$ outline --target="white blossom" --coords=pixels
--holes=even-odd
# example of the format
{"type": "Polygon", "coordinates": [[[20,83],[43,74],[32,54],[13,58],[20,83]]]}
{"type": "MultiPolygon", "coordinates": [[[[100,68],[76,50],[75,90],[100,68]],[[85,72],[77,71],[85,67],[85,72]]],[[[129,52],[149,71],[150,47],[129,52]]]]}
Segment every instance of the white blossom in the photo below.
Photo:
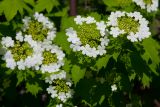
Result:
{"type": "Polygon", "coordinates": [[[82,18],[79,14],[75,19],[74,17],[74,20],[76,23],[77,24],[83,25],[82,24],[84,20],[84,18],[82,18]]]}
{"type": "Polygon", "coordinates": [[[112,91],[116,91],[117,89],[117,88],[116,84],[112,84],[114,85],[111,85],[111,89],[112,91]]]}
{"type": "Polygon", "coordinates": [[[13,68],[14,70],[16,66],[16,62],[12,59],[6,59],[6,67],[7,67],[13,70],[13,68]]]}
{"type": "MultiPolygon", "coordinates": [[[[66,72],[62,70],[62,71],[57,72],[59,73],[56,72],[50,75],[50,77],[46,77],[46,81],[44,82],[52,84],[53,81],[57,79],[66,79],[66,72]]],[[[68,84],[68,83],[67,82],[67,84],[68,84]]]]}
{"type": "Polygon", "coordinates": [[[16,35],[16,40],[20,40],[18,41],[22,42],[24,38],[22,35],[22,32],[18,32],[16,35]]]}
{"type": "Polygon", "coordinates": [[[14,39],[13,41],[11,37],[2,37],[2,39],[1,43],[4,48],[13,47],[14,45],[14,39]]]}

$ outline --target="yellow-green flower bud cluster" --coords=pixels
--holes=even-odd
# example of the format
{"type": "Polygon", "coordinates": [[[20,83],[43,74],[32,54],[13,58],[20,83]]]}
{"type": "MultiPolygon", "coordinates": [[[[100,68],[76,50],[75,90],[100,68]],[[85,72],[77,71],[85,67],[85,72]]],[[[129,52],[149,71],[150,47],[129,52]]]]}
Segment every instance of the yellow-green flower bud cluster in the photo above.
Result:
{"type": "Polygon", "coordinates": [[[58,93],[61,92],[67,93],[70,89],[70,87],[65,83],[67,82],[61,79],[58,79],[53,81],[53,86],[55,86],[55,90],[59,91],[58,92],[58,93]]]}
{"type": "Polygon", "coordinates": [[[50,21],[49,20],[49,19],[42,14],[40,14],[36,12],[33,16],[34,17],[25,17],[23,20],[24,25],[23,28],[23,33],[26,35],[31,36],[33,40],[39,43],[41,43],[45,41],[51,41],[55,38],[56,34],[56,28],[54,27],[54,23],[50,21]]]}
{"type": "Polygon", "coordinates": [[[108,44],[109,40],[107,36],[107,34],[106,25],[104,21],[97,22],[94,18],[95,17],[87,16],[89,17],[76,16],[78,17],[74,18],[75,24],[78,26],[71,27],[67,29],[66,30],[66,34],[68,37],[68,42],[71,42],[70,46],[73,50],[74,51],[82,51],[82,54],[86,55],[90,57],[94,57],[94,58],[98,56],[98,55],[102,55],[106,53],[106,47],[108,44]]]}
{"type": "Polygon", "coordinates": [[[124,17],[119,17],[118,20],[118,26],[120,30],[123,30],[127,33],[133,32],[134,33],[138,32],[139,28],[140,25],[138,21],[134,20],[132,17],[128,17],[122,16],[124,17]]]}
{"type": "Polygon", "coordinates": [[[32,55],[33,53],[33,48],[30,48],[32,47],[28,44],[30,43],[24,42],[25,43],[21,43],[18,41],[17,40],[14,46],[10,48],[11,52],[13,55],[14,60],[16,61],[20,61],[21,59],[25,60],[27,57],[32,55]]]}
{"type": "Polygon", "coordinates": [[[42,41],[46,38],[48,34],[47,34],[49,30],[47,28],[43,28],[43,24],[42,23],[37,21],[36,19],[35,21],[33,21],[29,22],[29,27],[26,32],[26,34],[31,35],[33,39],[33,40],[38,41],[42,41]]]}
{"type": "Polygon", "coordinates": [[[100,45],[100,40],[101,36],[99,30],[98,31],[97,27],[95,23],[88,24],[84,23],[82,25],[78,25],[78,28],[76,29],[77,33],[77,35],[80,39],[80,40],[84,46],[85,45],[88,44],[92,47],[98,47],[99,43],[100,45]]]}
{"type": "Polygon", "coordinates": [[[56,63],[58,61],[57,56],[55,53],[51,53],[50,51],[45,51],[43,52],[43,56],[44,60],[43,58],[43,64],[48,65],[51,63],[56,63]]]}
{"type": "Polygon", "coordinates": [[[143,0],[144,2],[145,3],[151,5],[153,3],[152,0],[143,0]]]}

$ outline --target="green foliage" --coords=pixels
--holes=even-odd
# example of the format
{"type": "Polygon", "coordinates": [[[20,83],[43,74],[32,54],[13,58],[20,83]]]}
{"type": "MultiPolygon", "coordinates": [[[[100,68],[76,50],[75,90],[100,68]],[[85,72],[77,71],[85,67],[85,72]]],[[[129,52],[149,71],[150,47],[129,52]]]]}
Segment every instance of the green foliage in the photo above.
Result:
{"type": "MultiPolygon", "coordinates": [[[[158,30],[159,28],[159,15],[160,11],[152,13],[146,13],[146,11],[141,9],[134,3],[130,0],[81,0],[77,1],[77,12],[83,16],[92,16],[98,21],[106,21],[111,12],[119,10],[122,11],[140,11],[145,18],[149,21],[150,26],[152,23],[151,29],[152,35],[140,42],[133,43],[122,37],[114,38],[108,34],[110,41],[109,46],[106,47],[107,52],[105,55],[94,58],[87,57],[80,52],[75,52],[70,48],[70,44],[67,40],[68,38],[65,33],[65,30],[70,27],[77,28],[77,26],[74,21],[74,17],[69,15],[69,1],[63,0],[0,0],[0,39],[5,36],[10,36],[14,38],[16,33],[22,25],[22,17],[33,15],[34,12],[41,12],[56,24],[57,30],[56,36],[52,43],[60,46],[65,54],[64,66],[60,68],[66,72],[68,77],[72,80],[74,85],[71,87],[74,91],[73,98],[68,100],[63,106],[66,107],[120,107],[131,107],[129,106],[138,107],[149,107],[153,106],[153,102],[155,99],[159,100],[160,96],[159,92],[160,88],[159,82],[160,64],[160,47],[158,35],[160,35],[158,30]],[[112,91],[110,87],[114,84],[118,85],[116,91],[112,91]]],[[[42,106],[55,107],[57,103],[63,103],[56,99],[52,99],[47,93],[46,88],[50,85],[45,83],[43,79],[51,74],[47,73],[42,74],[41,71],[36,71],[33,69],[28,69],[21,71],[16,69],[12,70],[6,68],[6,63],[2,59],[5,52],[0,43],[0,105],[3,107],[17,106],[26,107],[31,107],[33,106],[38,107],[42,106]]],[[[124,30],[126,24],[131,24],[130,28],[127,28],[127,32],[131,27],[134,33],[138,30],[134,27],[137,23],[132,20],[125,18],[121,18],[119,23],[124,30]]],[[[97,32],[89,26],[82,26],[81,30],[94,30],[94,35],[88,31],[86,35],[82,35],[84,40],[88,35],[97,37],[97,32]]],[[[48,64],[51,59],[53,63],[56,56],[52,55],[49,53],[45,53],[45,57],[50,56],[50,60],[44,61],[48,64]]],[[[45,38],[39,38],[36,34],[35,36],[36,40],[40,40],[45,38]]],[[[58,84],[62,81],[54,82],[54,84],[58,84]]],[[[36,30],[33,25],[31,30],[36,30]]]]}
{"type": "Polygon", "coordinates": [[[71,52],[70,45],[68,41],[67,43],[67,35],[66,37],[65,32],[58,32],[56,38],[54,40],[55,44],[59,45],[67,54],[70,54],[71,52]]]}
{"type": "Polygon", "coordinates": [[[79,82],[80,79],[84,78],[85,73],[85,69],[83,69],[76,65],[75,64],[72,68],[71,72],[72,78],[73,81],[75,85],[79,82]]]}
{"type": "Polygon", "coordinates": [[[50,13],[54,7],[58,6],[59,4],[58,0],[38,0],[36,6],[35,7],[35,11],[40,12],[45,10],[45,8],[47,12],[50,13]]]}
{"type": "Polygon", "coordinates": [[[36,94],[40,91],[42,91],[42,89],[39,85],[38,83],[31,83],[27,82],[26,85],[27,92],[31,92],[30,93],[36,96],[36,94]]]}
{"type": "Polygon", "coordinates": [[[110,10],[111,11],[116,11],[118,9],[119,10],[131,12],[134,11],[134,10],[136,6],[134,4],[133,6],[132,0],[103,0],[104,3],[107,7],[106,11],[110,10]]]}
{"type": "Polygon", "coordinates": [[[154,40],[151,38],[144,40],[142,44],[144,48],[144,52],[145,51],[143,55],[142,53],[142,56],[146,62],[149,66],[152,71],[157,75],[158,75],[160,74],[156,72],[157,67],[158,68],[160,61],[160,59],[159,52],[158,52],[160,48],[159,44],[154,40]]]}
{"type": "Polygon", "coordinates": [[[29,7],[29,5],[28,7],[26,3],[25,5],[25,2],[21,0],[4,0],[0,2],[0,8],[1,6],[0,13],[4,12],[2,13],[4,13],[7,20],[9,21],[13,19],[17,13],[18,11],[22,16],[24,13],[24,9],[30,12],[32,11],[29,7]]]}
{"type": "Polygon", "coordinates": [[[106,5],[110,7],[114,7],[115,6],[116,7],[120,7],[118,6],[123,7],[128,6],[133,2],[130,0],[103,0],[103,1],[106,5]]]}
{"type": "Polygon", "coordinates": [[[108,62],[111,57],[111,55],[106,55],[103,57],[99,58],[96,62],[95,66],[95,70],[99,70],[98,71],[101,69],[106,67],[108,62]]]}
{"type": "Polygon", "coordinates": [[[143,72],[142,83],[144,87],[149,87],[150,83],[152,80],[152,78],[148,76],[144,73],[143,72]]]}
{"type": "Polygon", "coordinates": [[[54,14],[54,16],[59,17],[69,16],[68,15],[68,13],[67,15],[69,8],[67,7],[63,8],[62,10],[52,14],[54,14]]]}
{"type": "Polygon", "coordinates": [[[18,82],[17,80],[17,86],[22,82],[25,80],[26,80],[26,72],[20,71],[18,71],[17,74],[17,78],[18,82]]]}
{"type": "Polygon", "coordinates": [[[144,60],[143,60],[141,56],[140,56],[136,53],[132,53],[131,56],[131,62],[132,66],[135,71],[133,72],[136,72],[137,75],[142,82],[143,86],[146,87],[144,86],[149,86],[150,84],[150,80],[149,76],[152,75],[150,73],[150,69],[149,68],[146,64],[144,60]]]}

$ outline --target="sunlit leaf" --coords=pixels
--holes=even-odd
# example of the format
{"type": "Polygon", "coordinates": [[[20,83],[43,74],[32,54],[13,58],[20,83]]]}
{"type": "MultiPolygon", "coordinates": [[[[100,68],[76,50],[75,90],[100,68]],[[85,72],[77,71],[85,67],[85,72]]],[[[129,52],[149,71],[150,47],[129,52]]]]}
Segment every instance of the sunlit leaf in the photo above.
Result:
{"type": "Polygon", "coordinates": [[[152,71],[157,75],[159,74],[156,72],[156,70],[160,63],[160,59],[158,51],[160,49],[159,45],[156,41],[151,38],[147,38],[149,39],[145,39],[142,44],[144,48],[145,51],[143,55],[142,53],[142,56],[144,59],[148,64],[152,71]]]}
{"type": "Polygon", "coordinates": [[[52,10],[53,8],[54,7],[59,5],[59,4],[58,0],[38,0],[37,3],[37,5],[35,7],[35,11],[40,12],[46,9],[49,14],[52,10]]]}
{"type": "Polygon", "coordinates": [[[72,68],[71,72],[72,78],[73,81],[76,86],[77,82],[79,82],[79,80],[83,78],[85,74],[85,69],[83,69],[76,65],[75,64],[72,68]]]}
{"type": "Polygon", "coordinates": [[[19,0],[2,0],[4,1],[0,2],[1,11],[3,8],[3,11],[7,20],[9,21],[13,19],[17,13],[18,11],[22,16],[23,14],[24,9],[30,12],[33,11],[23,2],[25,1],[19,0]]]}
{"type": "Polygon", "coordinates": [[[38,92],[42,90],[42,89],[39,85],[38,83],[28,83],[27,81],[26,86],[27,92],[29,92],[34,95],[37,96],[35,95],[39,93],[38,92]]]}

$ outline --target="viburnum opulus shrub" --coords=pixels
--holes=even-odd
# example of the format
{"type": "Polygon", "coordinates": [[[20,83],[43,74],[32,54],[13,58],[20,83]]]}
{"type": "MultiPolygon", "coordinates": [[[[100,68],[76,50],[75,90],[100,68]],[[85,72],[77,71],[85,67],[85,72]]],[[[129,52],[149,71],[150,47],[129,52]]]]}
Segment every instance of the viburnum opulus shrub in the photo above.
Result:
{"type": "MultiPolygon", "coordinates": [[[[82,8],[78,11],[80,15],[74,16],[68,16],[68,12],[69,10],[67,1],[49,0],[23,0],[25,1],[17,0],[2,0],[0,3],[0,19],[2,16],[3,21],[0,21],[0,33],[1,43],[0,47],[1,61],[0,84],[0,106],[5,107],[13,106],[20,107],[42,107],[103,107],[150,107],[154,101],[158,104],[159,93],[155,94],[154,98],[149,98],[149,102],[146,96],[152,88],[156,90],[160,89],[160,86],[158,84],[160,59],[159,56],[160,45],[153,37],[157,31],[153,30],[156,18],[160,12],[158,8],[159,0],[107,0],[90,2],[91,6],[95,3],[96,6],[103,7],[106,5],[106,10],[99,11],[99,8],[94,8],[89,10],[89,7],[82,8]],[[10,97],[13,93],[14,98],[12,99],[7,97],[9,92],[10,97]],[[24,102],[29,100],[33,103],[24,102]],[[16,101],[16,98],[23,102],[16,101]],[[158,87],[154,87],[155,82],[158,87]]],[[[81,0],[77,2],[81,4],[81,0]]]]}

